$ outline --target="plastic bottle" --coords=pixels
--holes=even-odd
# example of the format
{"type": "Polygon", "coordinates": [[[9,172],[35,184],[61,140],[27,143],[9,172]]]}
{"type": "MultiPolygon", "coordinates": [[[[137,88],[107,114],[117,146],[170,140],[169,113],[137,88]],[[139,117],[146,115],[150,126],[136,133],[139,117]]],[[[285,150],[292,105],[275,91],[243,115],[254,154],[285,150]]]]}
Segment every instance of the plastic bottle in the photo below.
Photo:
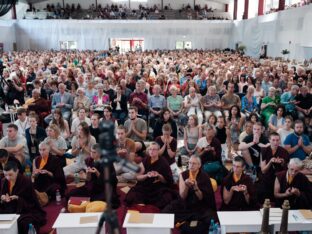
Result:
{"type": "Polygon", "coordinates": [[[217,234],[221,234],[221,228],[219,223],[215,223],[215,233],[217,234]]]}
{"type": "Polygon", "coordinates": [[[56,204],[59,205],[61,204],[61,195],[59,190],[57,188],[56,193],[56,204]]]}
{"type": "Polygon", "coordinates": [[[214,234],[215,232],[214,233],[215,229],[215,226],[214,219],[211,219],[210,225],[209,228],[209,233],[207,234],[214,234]]]}
{"type": "Polygon", "coordinates": [[[30,223],[29,225],[28,234],[36,234],[36,231],[33,225],[30,223]]]}
{"type": "Polygon", "coordinates": [[[78,184],[80,181],[79,175],[80,174],[76,173],[74,175],[74,180],[75,184],[78,184]]]}

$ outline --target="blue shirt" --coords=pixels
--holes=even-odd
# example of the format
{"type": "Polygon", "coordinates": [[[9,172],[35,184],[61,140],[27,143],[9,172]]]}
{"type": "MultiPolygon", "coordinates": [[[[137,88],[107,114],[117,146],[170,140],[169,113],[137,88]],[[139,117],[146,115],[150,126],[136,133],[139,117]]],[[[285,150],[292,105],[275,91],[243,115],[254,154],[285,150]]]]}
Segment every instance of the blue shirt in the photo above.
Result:
{"type": "MultiPolygon", "coordinates": [[[[296,146],[298,143],[299,136],[298,136],[294,133],[290,133],[286,138],[284,142],[284,145],[289,145],[292,147],[296,146]]],[[[306,158],[306,154],[301,146],[296,151],[291,154],[290,153],[290,158],[300,158],[298,159],[303,160],[306,158]]],[[[307,146],[310,144],[310,140],[309,140],[308,136],[303,134],[302,137],[303,141],[303,145],[307,146]]]]}
{"type": "Polygon", "coordinates": [[[148,104],[150,108],[157,108],[164,109],[162,108],[166,107],[166,100],[164,96],[163,95],[159,95],[157,96],[153,95],[149,97],[148,104]]]}
{"type": "Polygon", "coordinates": [[[291,112],[295,111],[295,105],[292,103],[288,103],[291,101],[295,100],[295,96],[293,96],[292,97],[291,92],[286,92],[282,94],[281,97],[280,103],[284,105],[287,112],[291,112]]]}

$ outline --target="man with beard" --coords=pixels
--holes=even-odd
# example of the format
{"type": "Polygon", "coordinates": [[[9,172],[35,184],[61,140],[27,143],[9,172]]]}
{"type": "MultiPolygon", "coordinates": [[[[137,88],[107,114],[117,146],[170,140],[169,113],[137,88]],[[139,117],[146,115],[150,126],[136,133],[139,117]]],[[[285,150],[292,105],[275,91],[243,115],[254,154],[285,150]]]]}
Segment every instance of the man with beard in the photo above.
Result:
{"type": "Polygon", "coordinates": [[[286,138],[284,143],[285,147],[289,154],[290,158],[299,158],[300,160],[304,160],[308,154],[309,155],[311,153],[312,149],[309,138],[307,135],[303,134],[304,128],[303,123],[300,119],[295,121],[294,133],[289,134],[286,138]]]}
{"type": "Polygon", "coordinates": [[[287,169],[287,165],[289,161],[289,154],[284,148],[280,146],[280,137],[278,133],[273,132],[270,136],[269,141],[270,139],[270,146],[261,149],[262,159],[260,164],[262,175],[261,180],[257,187],[258,200],[260,204],[263,204],[264,199],[269,198],[272,200],[274,197],[274,187],[275,175],[279,172],[287,169]]]}
{"type": "Polygon", "coordinates": [[[127,131],[125,136],[135,141],[137,155],[144,157],[144,152],[146,148],[144,141],[146,139],[147,133],[147,126],[146,121],[140,118],[138,118],[138,111],[137,107],[133,106],[129,108],[129,118],[125,123],[124,125],[127,131]]]}

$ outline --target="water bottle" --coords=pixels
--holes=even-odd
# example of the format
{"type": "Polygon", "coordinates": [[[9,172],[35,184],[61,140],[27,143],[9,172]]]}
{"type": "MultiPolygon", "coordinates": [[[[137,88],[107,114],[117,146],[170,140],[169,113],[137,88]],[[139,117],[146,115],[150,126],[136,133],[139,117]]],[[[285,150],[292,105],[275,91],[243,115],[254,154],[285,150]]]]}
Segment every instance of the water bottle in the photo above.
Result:
{"type": "Polygon", "coordinates": [[[215,232],[214,233],[215,229],[215,226],[214,219],[211,219],[210,225],[209,228],[209,233],[207,234],[214,234],[215,232]]]}
{"type": "Polygon", "coordinates": [[[178,157],[177,165],[180,169],[182,166],[182,158],[180,154],[178,157]]]}
{"type": "Polygon", "coordinates": [[[76,173],[74,175],[74,180],[75,184],[78,184],[80,181],[79,175],[80,174],[76,173]]]}
{"type": "Polygon", "coordinates": [[[56,192],[56,204],[59,205],[61,204],[61,195],[59,189],[57,189],[56,192]]]}
{"type": "Polygon", "coordinates": [[[29,225],[28,234],[36,234],[36,231],[33,225],[30,223],[29,225]]]}
{"type": "Polygon", "coordinates": [[[219,223],[215,223],[215,233],[217,234],[221,234],[221,228],[219,223]]]}

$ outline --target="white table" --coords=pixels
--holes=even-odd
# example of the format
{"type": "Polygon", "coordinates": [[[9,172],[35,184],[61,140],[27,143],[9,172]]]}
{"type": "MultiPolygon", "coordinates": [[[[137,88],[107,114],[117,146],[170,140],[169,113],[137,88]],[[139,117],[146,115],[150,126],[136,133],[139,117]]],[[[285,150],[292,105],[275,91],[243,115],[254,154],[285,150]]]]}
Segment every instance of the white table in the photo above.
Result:
{"type": "MultiPolygon", "coordinates": [[[[94,223],[80,224],[80,217],[97,216],[99,221],[100,218],[102,213],[60,213],[53,226],[53,228],[55,228],[57,232],[57,234],[77,234],[94,233],[96,232],[98,224],[98,222],[94,223]]],[[[105,232],[105,222],[101,233],[104,234],[105,232]]]]}
{"type": "Polygon", "coordinates": [[[260,212],[261,211],[236,211],[230,212],[232,211],[228,211],[224,212],[217,212],[220,223],[221,229],[221,233],[224,234],[230,232],[260,232],[261,228],[262,220],[262,216],[260,212]]]}
{"type": "Polygon", "coordinates": [[[18,233],[17,219],[18,219],[20,215],[12,214],[0,214],[0,220],[3,217],[11,217],[11,221],[0,221],[0,233],[3,234],[13,234],[18,233]]]}
{"type": "MultiPolygon", "coordinates": [[[[299,210],[289,210],[288,219],[288,231],[312,231],[312,220],[308,220],[304,218],[301,214],[299,210]]],[[[270,224],[272,224],[274,233],[280,231],[280,227],[281,221],[276,221],[278,220],[274,221],[270,221],[270,224]]]]}
{"type": "MultiPolygon", "coordinates": [[[[171,234],[171,230],[174,226],[174,214],[154,214],[154,216],[153,223],[149,224],[145,223],[128,223],[130,215],[131,214],[127,213],[123,225],[123,227],[127,229],[127,234],[160,234],[158,233],[165,234],[171,234]]],[[[143,215],[145,214],[140,214],[143,215]]]]}

